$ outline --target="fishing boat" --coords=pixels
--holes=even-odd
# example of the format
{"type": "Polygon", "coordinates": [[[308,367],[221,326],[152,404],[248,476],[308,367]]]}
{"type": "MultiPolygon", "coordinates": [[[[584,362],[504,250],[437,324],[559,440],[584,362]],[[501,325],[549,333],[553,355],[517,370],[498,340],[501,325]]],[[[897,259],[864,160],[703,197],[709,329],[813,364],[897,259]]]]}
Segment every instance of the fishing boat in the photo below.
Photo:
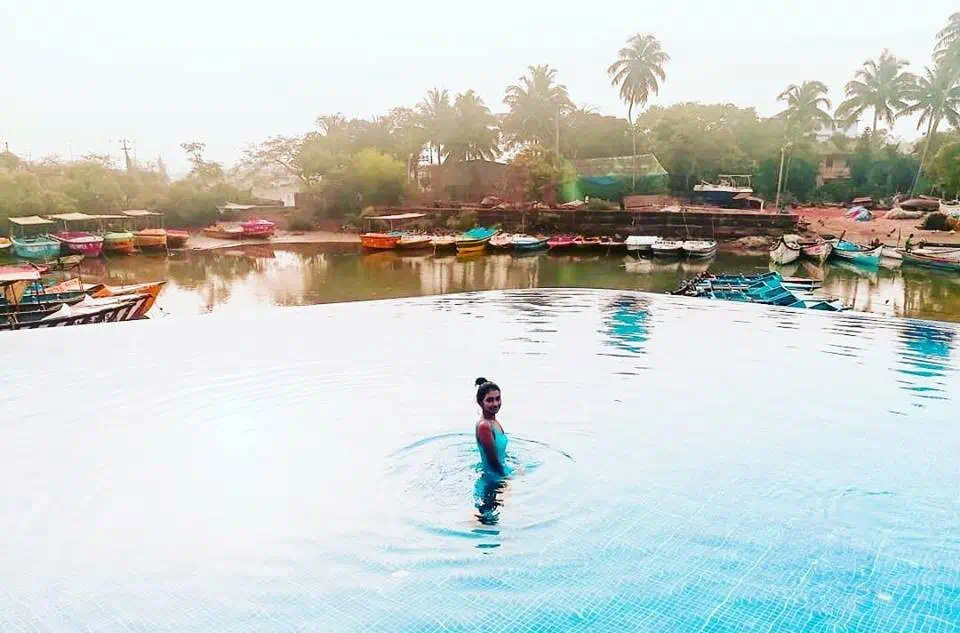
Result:
{"type": "Polygon", "coordinates": [[[186,245],[190,237],[190,233],[186,230],[172,229],[166,229],[167,235],[167,244],[168,248],[175,249],[184,248],[186,245]]]}
{"type": "Polygon", "coordinates": [[[881,257],[886,259],[893,260],[902,260],[902,256],[899,250],[900,247],[896,246],[892,246],[884,244],[881,249],[881,257]]]}
{"type": "Polygon", "coordinates": [[[218,223],[203,229],[204,235],[218,239],[237,240],[242,239],[243,235],[243,228],[234,224],[218,223]]]}
{"type": "Polygon", "coordinates": [[[575,241],[577,236],[573,235],[557,235],[548,239],[548,249],[552,252],[560,252],[569,251],[575,249],[576,245],[575,241]]]}
{"type": "Polygon", "coordinates": [[[61,252],[61,243],[53,238],[45,231],[56,225],[54,222],[38,216],[26,216],[24,217],[12,217],[8,219],[14,227],[10,236],[13,251],[16,256],[24,259],[45,261],[57,257],[61,252]],[[42,232],[27,233],[28,229],[42,232]]]}
{"type": "Polygon", "coordinates": [[[475,254],[485,251],[491,238],[497,234],[497,230],[491,228],[477,227],[459,236],[456,242],[457,254],[475,254]]]}
{"type": "Polygon", "coordinates": [[[248,221],[240,222],[243,238],[269,238],[274,235],[277,226],[274,222],[262,219],[254,219],[248,221]]]}
{"type": "Polygon", "coordinates": [[[516,235],[512,238],[512,246],[515,252],[532,252],[542,250],[548,248],[548,238],[541,236],[534,236],[522,234],[516,235]]]}
{"type": "Polygon", "coordinates": [[[489,245],[492,250],[497,251],[509,251],[513,249],[513,239],[516,234],[508,233],[498,233],[490,239],[489,245]]]}
{"type": "Polygon", "coordinates": [[[911,251],[901,250],[900,252],[904,265],[915,266],[948,271],[955,271],[960,272],[960,260],[955,257],[950,257],[923,253],[918,250],[911,251]]]}
{"type": "Polygon", "coordinates": [[[431,244],[433,245],[435,253],[452,253],[456,251],[456,246],[457,236],[443,235],[441,236],[433,236],[431,239],[431,244]]]}
{"type": "Polygon", "coordinates": [[[123,215],[131,219],[131,221],[142,226],[139,230],[134,231],[134,239],[136,247],[141,250],[167,250],[167,232],[162,226],[163,214],[140,209],[122,211],[123,215]]]}
{"type": "Polygon", "coordinates": [[[408,234],[402,234],[396,248],[399,250],[410,251],[420,250],[431,247],[432,243],[432,238],[426,235],[408,234]]]}
{"type": "Polygon", "coordinates": [[[83,213],[66,213],[46,216],[48,219],[63,223],[63,230],[55,233],[51,236],[61,243],[61,252],[68,254],[78,254],[88,257],[98,257],[102,253],[104,238],[84,230],[71,230],[70,225],[76,226],[86,224],[91,224],[96,221],[96,217],[83,213]]]}
{"type": "Polygon", "coordinates": [[[400,234],[388,233],[365,233],[360,235],[361,248],[369,250],[395,250],[401,238],[400,234]]]}
{"type": "Polygon", "coordinates": [[[125,321],[134,319],[141,310],[141,306],[146,299],[146,295],[135,295],[127,297],[96,299],[88,297],[74,305],[63,305],[51,312],[11,315],[0,321],[0,330],[36,329],[98,323],[125,321]]]}
{"type": "Polygon", "coordinates": [[[841,311],[847,309],[840,301],[812,294],[811,289],[788,285],[780,275],[774,272],[755,276],[707,276],[703,275],[687,281],[673,294],[724,300],[746,302],[788,307],[829,311],[841,311]]]}
{"type": "Polygon", "coordinates": [[[638,256],[652,254],[652,250],[653,244],[657,242],[660,238],[656,236],[644,235],[635,235],[626,237],[626,249],[628,253],[638,256]]]}
{"type": "Polygon", "coordinates": [[[0,236],[0,255],[1,255],[8,251],[12,247],[12,242],[8,238],[0,236]]]}
{"type": "Polygon", "coordinates": [[[884,248],[883,245],[872,247],[864,246],[838,238],[838,239],[829,240],[833,247],[832,255],[837,258],[843,260],[866,266],[876,267],[880,265],[881,254],[884,248]]]}
{"type": "Polygon", "coordinates": [[[683,253],[683,243],[682,241],[658,239],[651,247],[654,256],[659,257],[680,257],[683,253]]]}
{"type": "Polygon", "coordinates": [[[602,248],[602,242],[600,237],[590,237],[578,236],[574,238],[574,248],[579,251],[587,251],[598,250],[602,248]]]}
{"type": "Polygon", "coordinates": [[[770,251],[770,257],[772,262],[779,265],[783,265],[791,263],[799,259],[802,252],[798,237],[794,235],[783,235],[770,251]]]}
{"type": "Polygon", "coordinates": [[[708,258],[714,256],[717,252],[718,245],[716,241],[712,240],[687,240],[682,243],[682,250],[685,255],[691,258],[708,258]]]}
{"type": "Polygon", "coordinates": [[[694,191],[697,196],[703,199],[704,203],[720,206],[729,206],[738,195],[750,196],[753,192],[750,175],[740,175],[720,174],[716,184],[704,181],[694,186],[694,191]]]}
{"type": "Polygon", "coordinates": [[[824,239],[820,238],[814,241],[803,241],[799,243],[802,255],[807,258],[822,264],[828,259],[833,249],[832,244],[824,239]]]}

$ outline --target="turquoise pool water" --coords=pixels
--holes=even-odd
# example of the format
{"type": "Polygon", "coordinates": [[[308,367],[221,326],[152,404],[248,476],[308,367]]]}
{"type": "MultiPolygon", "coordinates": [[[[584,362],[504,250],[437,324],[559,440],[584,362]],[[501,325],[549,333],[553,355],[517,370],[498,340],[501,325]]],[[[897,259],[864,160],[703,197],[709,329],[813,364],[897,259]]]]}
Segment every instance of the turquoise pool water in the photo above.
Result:
{"type": "Polygon", "coordinates": [[[953,325],[848,313],[835,315],[614,291],[528,290],[281,309],[24,333],[3,336],[0,440],[0,631],[407,632],[474,631],[947,632],[960,630],[960,436],[957,424],[957,330],[953,325]],[[516,474],[501,487],[482,482],[471,430],[478,415],[472,384],[478,374],[497,380],[504,389],[503,421],[516,474]]]}

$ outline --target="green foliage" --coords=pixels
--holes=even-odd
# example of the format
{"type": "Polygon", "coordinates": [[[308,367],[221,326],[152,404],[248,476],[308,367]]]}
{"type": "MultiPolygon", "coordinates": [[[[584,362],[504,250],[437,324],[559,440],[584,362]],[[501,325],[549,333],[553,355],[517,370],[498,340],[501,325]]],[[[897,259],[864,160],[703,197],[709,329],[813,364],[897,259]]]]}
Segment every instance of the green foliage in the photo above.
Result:
{"type": "Polygon", "coordinates": [[[626,119],[600,115],[587,108],[577,108],[564,116],[561,122],[561,153],[573,160],[631,155],[632,150],[631,127],[626,119]]]}
{"type": "Polygon", "coordinates": [[[856,196],[870,196],[876,199],[888,197],[898,194],[910,194],[919,166],[917,158],[900,153],[897,144],[888,144],[881,138],[873,138],[866,134],[857,143],[856,151],[848,160],[851,172],[851,182],[856,196]]]}
{"type": "MultiPolygon", "coordinates": [[[[802,201],[811,200],[817,185],[817,174],[818,164],[812,156],[793,156],[790,162],[789,171],[784,170],[784,180],[787,184],[780,196],[783,201],[785,194],[790,194],[796,199],[802,201]]],[[[780,166],[780,157],[766,159],[760,163],[755,175],[754,188],[764,198],[771,201],[775,200],[780,166]]]]}
{"type": "Polygon", "coordinates": [[[619,208],[618,205],[603,199],[594,197],[589,200],[586,205],[587,210],[598,211],[614,210],[619,208]]]}
{"type": "Polygon", "coordinates": [[[503,132],[509,145],[538,145],[548,147],[554,143],[558,114],[561,117],[573,109],[573,104],[569,97],[566,85],[556,83],[557,70],[547,65],[528,66],[528,74],[520,78],[519,83],[508,86],[504,100],[509,110],[503,121],[503,132]]]}
{"type": "Polygon", "coordinates": [[[468,211],[466,212],[462,212],[452,216],[447,221],[447,227],[454,230],[461,231],[466,231],[477,226],[478,220],[477,212],[468,211]]]}
{"type": "Polygon", "coordinates": [[[885,122],[892,128],[898,112],[905,109],[908,105],[906,100],[914,86],[914,76],[905,70],[908,62],[891,54],[888,50],[884,50],[877,60],[868,59],[856,73],[854,79],[845,85],[846,100],[837,108],[836,119],[846,122],[852,122],[858,119],[868,110],[873,111],[873,124],[870,130],[875,133],[878,122],[885,122]]]}
{"type": "Polygon", "coordinates": [[[646,105],[651,95],[658,95],[660,83],[666,80],[665,66],[670,60],[669,55],[662,50],[661,44],[655,36],[636,34],[629,39],[626,46],[620,49],[617,60],[607,70],[613,85],[619,87],[621,100],[628,105],[628,121],[633,121],[633,110],[635,106],[642,107],[646,105]]]}
{"type": "Polygon", "coordinates": [[[555,201],[561,197],[570,197],[563,195],[564,187],[571,187],[575,186],[576,171],[568,161],[558,159],[554,153],[532,146],[520,152],[511,163],[511,178],[523,194],[525,201],[555,201]]]}
{"type": "Polygon", "coordinates": [[[353,157],[349,169],[348,180],[359,195],[363,205],[374,205],[397,204],[401,201],[405,180],[405,169],[404,164],[389,156],[374,149],[365,149],[353,157]]]}
{"type": "Polygon", "coordinates": [[[931,163],[931,175],[937,182],[946,197],[954,197],[960,194],[960,141],[942,147],[937,153],[931,163]]]}

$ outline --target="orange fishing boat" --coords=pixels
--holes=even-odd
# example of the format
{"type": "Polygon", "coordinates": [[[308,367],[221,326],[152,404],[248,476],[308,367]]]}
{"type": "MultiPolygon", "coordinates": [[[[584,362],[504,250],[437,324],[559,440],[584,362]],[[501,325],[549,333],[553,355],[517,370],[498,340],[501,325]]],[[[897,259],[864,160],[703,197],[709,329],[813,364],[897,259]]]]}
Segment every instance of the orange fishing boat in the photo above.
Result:
{"type": "Polygon", "coordinates": [[[137,210],[127,210],[122,212],[124,216],[131,218],[145,227],[134,232],[134,240],[137,248],[144,250],[167,250],[167,234],[166,230],[162,228],[162,214],[153,212],[146,210],[139,209],[137,210]],[[150,227],[146,225],[155,224],[156,226],[150,227]]]}
{"type": "Polygon", "coordinates": [[[204,229],[202,229],[205,236],[221,239],[242,239],[243,235],[243,231],[242,227],[235,225],[231,225],[220,223],[218,223],[204,229]]]}
{"type": "Polygon", "coordinates": [[[362,248],[372,250],[391,250],[396,249],[401,239],[401,235],[397,234],[379,233],[365,233],[360,235],[361,244],[362,248]]]}
{"type": "Polygon", "coordinates": [[[152,307],[155,303],[157,298],[165,285],[167,281],[158,281],[132,285],[128,286],[103,286],[90,294],[95,298],[110,297],[117,297],[143,295],[150,295],[139,307],[133,318],[138,318],[144,316],[152,307]]]}

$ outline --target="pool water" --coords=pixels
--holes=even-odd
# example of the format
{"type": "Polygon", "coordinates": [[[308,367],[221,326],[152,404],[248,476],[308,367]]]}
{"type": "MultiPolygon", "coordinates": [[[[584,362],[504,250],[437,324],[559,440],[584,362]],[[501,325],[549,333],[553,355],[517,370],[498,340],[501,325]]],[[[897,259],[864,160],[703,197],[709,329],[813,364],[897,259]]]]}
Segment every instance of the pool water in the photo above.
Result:
{"type": "Polygon", "coordinates": [[[20,333],[4,338],[0,430],[0,531],[6,539],[0,562],[0,631],[331,631],[570,631],[851,632],[960,630],[960,430],[957,426],[957,329],[954,325],[850,313],[828,314],[616,291],[559,289],[492,292],[293,308],[20,333]],[[513,476],[502,484],[483,480],[473,438],[475,377],[482,375],[501,383],[513,476]]]}

